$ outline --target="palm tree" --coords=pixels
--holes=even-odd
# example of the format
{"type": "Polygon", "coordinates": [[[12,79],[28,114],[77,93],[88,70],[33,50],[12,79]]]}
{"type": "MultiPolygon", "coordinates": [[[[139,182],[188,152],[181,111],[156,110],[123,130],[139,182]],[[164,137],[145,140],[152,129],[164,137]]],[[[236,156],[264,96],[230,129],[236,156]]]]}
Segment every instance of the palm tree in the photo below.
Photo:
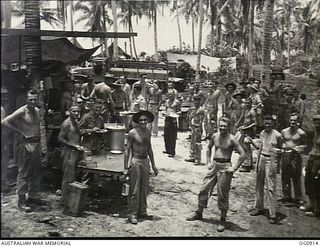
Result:
{"type": "MultiPolygon", "coordinates": [[[[41,42],[41,36],[25,36],[25,46],[26,64],[29,71],[29,75],[28,76],[31,81],[32,86],[37,89],[41,91],[40,84],[40,79],[42,55],[41,42]]],[[[35,0],[24,0],[25,20],[25,30],[40,30],[40,6],[39,1],[35,0]]],[[[41,106],[40,113],[40,126],[41,144],[42,152],[47,154],[47,148],[45,127],[44,110],[43,98],[41,92],[40,97],[40,102],[41,106]]]]}
{"type": "Polygon", "coordinates": [[[273,24],[274,6],[275,0],[266,0],[265,5],[264,25],[263,32],[263,39],[262,56],[262,60],[263,70],[266,75],[265,79],[267,79],[269,75],[270,68],[271,62],[271,46],[272,40],[273,24]]]}
{"type": "MultiPolygon", "coordinates": [[[[39,1],[39,8],[40,10],[39,15],[40,21],[44,21],[48,23],[53,27],[57,27],[61,25],[61,22],[59,18],[59,14],[55,9],[49,8],[47,7],[48,3],[47,1],[39,1]]],[[[25,15],[25,8],[24,1],[17,1],[11,3],[11,12],[13,16],[18,17],[24,17],[25,15]]],[[[2,1],[1,3],[5,2],[10,3],[9,1],[2,1]]],[[[25,20],[22,22],[25,23],[25,20]]]]}
{"type": "Polygon", "coordinates": [[[292,16],[295,17],[300,11],[300,7],[301,3],[296,0],[283,0],[279,2],[277,2],[277,7],[276,14],[281,16],[283,18],[283,22],[287,27],[287,44],[288,62],[287,66],[290,67],[290,48],[291,30],[292,16]]]}
{"type": "Polygon", "coordinates": [[[317,13],[319,13],[320,0],[310,0],[302,10],[300,14],[296,17],[298,24],[298,30],[294,38],[296,40],[303,40],[302,50],[306,53],[308,54],[312,50],[311,47],[315,45],[311,42],[316,39],[312,38],[315,36],[316,30],[317,22],[319,19],[317,13]]]}
{"type": "Polygon", "coordinates": [[[203,0],[200,0],[199,3],[199,27],[198,46],[197,62],[196,67],[196,79],[199,79],[200,75],[201,56],[201,52],[202,38],[202,28],[203,24],[204,12],[203,0]]]}
{"type": "Polygon", "coordinates": [[[12,6],[10,1],[1,1],[1,26],[4,28],[11,28],[11,18],[12,6]]]}
{"type": "Polygon", "coordinates": [[[174,13],[174,18],[176,19],[178,28],[179,45],[180,50],[182,50],[182,38],[181,33],[180,18],[181,12],[180,14],[181,10],[181,3],[177,1],[173,1],[171,9],[170,8],[171,13],[174,13]]]}
{"type": "Polygon", "coordinates": [[[248,53],[249,71],[249,76],[252,77],[253,75],[253,52],[254,52],[253,48],[254,42],[254,14],[255,0],[250,0],[249,15],[249,36],[248,53]]]}

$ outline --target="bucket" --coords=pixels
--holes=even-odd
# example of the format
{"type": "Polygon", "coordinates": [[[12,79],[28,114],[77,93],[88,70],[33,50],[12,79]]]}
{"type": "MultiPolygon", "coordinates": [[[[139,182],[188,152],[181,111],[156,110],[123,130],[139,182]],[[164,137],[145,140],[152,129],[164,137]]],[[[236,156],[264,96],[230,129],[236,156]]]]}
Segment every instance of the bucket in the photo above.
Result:
{"type": "Polygon", "coordinates": [[[106,127],[108,131],[107,134],[107,149],[116,154],[117,153],[122,153],[123,150],[124,152],[125,146],[125,130],[124,126],[114,125],[109,125],[106,127]]]}

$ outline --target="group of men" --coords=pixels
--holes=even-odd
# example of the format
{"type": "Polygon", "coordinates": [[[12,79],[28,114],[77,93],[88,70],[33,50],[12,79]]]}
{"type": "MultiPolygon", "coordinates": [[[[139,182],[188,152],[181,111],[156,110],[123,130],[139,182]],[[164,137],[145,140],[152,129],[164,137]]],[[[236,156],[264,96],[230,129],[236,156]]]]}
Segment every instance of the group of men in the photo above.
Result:
{"type": "MultiPolygon", "coordinates": [[[[283,201],[292,201],[291,188],[291,180],[294,184],[295,203],[302,204],[301,176],[302,168],[301,154],[306,148],[306,134],[301,128],[304,111],[303,107],[304,103],[296,99],[296,92],[287,90],[284,104],[295,106],[289,111],[285,108],[283,112],[289,115],[288,124],[280,121],[278,108],[274,104],[273,96],[279,93],[271,82],[269,90],[262,88],[259,80],[252,79],[244,83],[241,91],[236,91],[237,85],[233,83],[227,83],[225,97],[222,109],[222,117],[218,119],[218,103],[222,93],[218,88],[217,81],[213,81],[206,97],[197,83],[190,93],[190,100],[194,106],[189,110],[189,122],[191,130],[190,158],[186,160],[201,166],[201,145],[204,125],[205,139],[209,141],[206,158],[209,171],[205,177],[198,196],[198,208],[187,220],[202,219],[202,214],[214,187],[217,185],[218,195],[218,205],[221,215],[218,231],[223,231],[226,226],[227,212],[229,208],[228,196],[233,173],[240,168],[244,171],[250,171],[253,165],[251,145],[258,150],[256,169],[256,183],[255,206],[249,214],[253,216],[263,214],[264,204],[264,187],[266,187],[270,219],[271,224],[277,223],[276,212],[276,174],[281,170],[283,201]],[[231,157],[234,150],[240,154],[237,164],[232,166],[231,157]],[[284,127],[279,133],[275,126],[284,127]],[[211,161],[213,146],[215,151],[211,161]],[[258,133],[260,139],[255,139],[258,133]]],[[[157,120],[162,100],[160,87],[153,81],[147,82],[143,73],[138,81],[130,87],[123,78],[112,84],[117,87],[112,91],[106,82],[87,83],[82,85],[80,97],[89,102],[94,99],[89,111],[80,118],[81,106],[75,102],[68,108],[69,114],[61,126],[58,140],[63,146],[62,156],[63,161],[62,198],[65,199],[68,184],[76,179],[77,163],[82,159],[85,148],[99,153],[99,132],[104,128],[103,123],[109,120],[104,118],[103,110],[110,112],[120,119],[120,112],[126,110],[131,112],[132,128],[126,126],[129,133],[125,153],[125,173],[130,173],[129,209],[129,222],[136,225],[139,218],[149,218],[147,211],[147,195],[148,191],[150,163],[154,173],[158,174],[151,145],[151,136],[158,136],[157,120]]],[[[27,103],[9,116],[2,115],[2,125],[21,134],[23,138],[23,161],[19,167],[17,182],[18,206],[25,211],[31,211],[30,203],[39,202],[40,160],[40,114],[37,106],[38,94],[37,90],[30,90],[27,95],[27,103]]],[[[310,214],[319,215],[319,128],[320,118],[317,114],[314,118],[316,134],[313,148],[309,156],[305,181],[308,203],[300,208],[310,214]]],[[[178,99],[178,93],[170,82],[168,86],[167,98],[164,103],[165,107],[165,121],[164,132],[165,152],[171,158],[176,155],[175,145],[177,137],[177,120],[181,111],[181,103],[178,99]]]]}

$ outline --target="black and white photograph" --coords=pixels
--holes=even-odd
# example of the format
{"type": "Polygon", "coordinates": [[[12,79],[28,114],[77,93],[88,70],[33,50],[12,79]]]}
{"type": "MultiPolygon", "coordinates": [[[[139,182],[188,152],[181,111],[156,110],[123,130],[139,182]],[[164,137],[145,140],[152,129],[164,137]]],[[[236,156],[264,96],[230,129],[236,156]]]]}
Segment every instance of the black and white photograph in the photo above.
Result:
{"type": "MultiPolygon", "coordinates": [[[[1,0],[1,240],[26,239],[60,240],[60,242],[43,242],[36,245],[71,245],[66,240],[88,239],[92,240],[149,239],[272,240],[310,240],[296,242],[294,246],[320,245],[320,79],[320,0],[1,0]]],[[[35,243],[16,243],[2,242],[1,245],[35,245],[35,243]]]]}

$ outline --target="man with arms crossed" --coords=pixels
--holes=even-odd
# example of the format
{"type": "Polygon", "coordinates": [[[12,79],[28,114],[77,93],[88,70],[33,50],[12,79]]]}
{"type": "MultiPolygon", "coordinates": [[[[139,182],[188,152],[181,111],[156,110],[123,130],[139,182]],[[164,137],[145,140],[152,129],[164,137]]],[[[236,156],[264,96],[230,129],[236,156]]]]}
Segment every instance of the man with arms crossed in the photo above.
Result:
{"type": "Polygon", "coordinates": [[[39,108],[37,107],[38,99],[38,94],[36,90],[32,89],[27,94],[27,104],[18,109],[10,115],[4,118],[1,122],[3,126],[19,133],[23,136],[23,159],[21,163],[19,163],[17,182],[18,206],[22,211],[29,212],[31,211],[31,207],[26,203],[38,203],[40,202],[38,193],[40,188],[41,174],[41,156],[40,133],[40,119],[39,108]],[[26,195],[28,192],[28,202],[26,199],[26,195]]]}
{"type": "Polygon", "coordinates": [[[148,111],[140,111],[133,115],[133,121],[138,125],[128,133],[128,140],[125,152],[125,170],[127,171],[129,164],[130,166],[130,177],[129,181],[130,185],[129,194],[129,222],[133,224],[137,224],[137,217],[149,219],[150,217],[147,213],[147,198],[149,183],[149,172],[150,168],[149,161],[156,176],[158,171],[155,165],[154,157],[150,139],[151,139],[151,131],[147,128],[147,124],[152,122],[154,118],[153,114],[148,111]]]}
{"type": "Polygon", "coordinates": [[[207,162],[209,171],[205,177],[202,186],[198,195],[198,208],[191,216],[187,218],[188,221],[201,220],[202,218],[203,209],[207,207],[208,200],[212,192],[215,185],[217,184],[218,196],[218,207],[221,212],[220,222],[217,229],[220,233],[225,230],[227,214],[229,207],[229,192],[233,174],[241,165],[245,158],[244,150],[236,139],[230,132],[230,120],[226,117],[219,118],[219,131],[213,134],[207,149],[207,162]],[[231,158],[233,150],[239,151],[240,155],[237,165],[233,167],[231,163],[231,158]],[[210,162],[213,145],[215,147],[215,151],[213,161],[211,164],[210,162]]]}

